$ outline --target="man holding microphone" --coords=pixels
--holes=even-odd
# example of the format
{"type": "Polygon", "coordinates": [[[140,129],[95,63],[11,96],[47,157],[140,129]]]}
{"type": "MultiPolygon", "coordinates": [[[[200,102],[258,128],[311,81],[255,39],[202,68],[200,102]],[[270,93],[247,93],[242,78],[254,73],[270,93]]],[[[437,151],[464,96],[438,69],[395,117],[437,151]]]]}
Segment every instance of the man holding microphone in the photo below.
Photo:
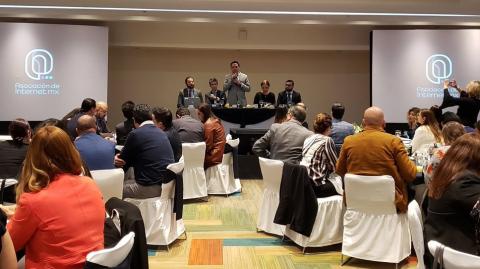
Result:
{"type": "Polygon", "coordinates": [[[223,88],[226,94],[228,91],[227,102],[231,105],[235,105],[246,106],[247,102],[245,92],[250,92],[250,83],[246,74],[239,71],[240,65],[238,61],[232,61],[230,64],[231,70],[231,74],[227,74],[225,77],[224,87],[223,88]]]}

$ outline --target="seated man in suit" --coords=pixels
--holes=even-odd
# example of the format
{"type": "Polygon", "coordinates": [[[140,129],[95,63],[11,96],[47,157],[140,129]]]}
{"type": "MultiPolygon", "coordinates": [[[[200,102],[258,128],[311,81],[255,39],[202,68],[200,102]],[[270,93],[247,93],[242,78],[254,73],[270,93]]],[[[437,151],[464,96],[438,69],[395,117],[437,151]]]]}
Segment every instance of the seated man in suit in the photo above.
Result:
{"type": "Polygon", "coordinates": [[[78,136],[74,143],[82,158],[85,162],[89,170],[114,169],[115,144],[107,140],[96,134],[96,118],[89,115],[82,115],[77,122],[77,130],[78,136]]]}
{"type": "Polygon", "coordinates": [[[395,202],[398,212],[406,212],[408,203],[407,184],[415,179],[416,175],[416,166],[408,157],[406,150],[401,139],[384,131],[385,123],[383,111],[377,107],[370,107],[365,111],[363,121],[364,131],[345,138],[336,167],[336,172],[342,177],[347,173],[370,176],[391,175],[395,181],[395,202]]]}
{"type": "Polygon", "coordinates": [[[185,98],[192,98],[196,97],[199,101],[198,102],[194,102],[196,108],[200,105],[199,104],[203,103],[203,97],[201,91],[193,87],[195,86],[194,78],[190,76],[185,77],[185,82],[186,88],[185,88],[179,92],[177,103],[177,108],[182,107],[188,107],[188,104],[185,104],[185,98]]]}
{"type": "Polygon", "coordinates": [[[112,135],[108,129],[107,125],[106,118],[108,111],[108,107],[107,103],[100,101],[96,103],[96,113],[95,113],[97,129],[97,133],[101,135],[103,137],[111,137],[112,135]]]}
{"type": "Polygon", "coordinates": [[[167,108],[163,107],[160,108],[156,106],[153,110],[153,120],[156,126],[166,133],[173,151],[175,162],[178,162],[182,155],[182,143],[179,135],[177,131],[173,128],[172,119],[172,115],[171,111],[167,108]]]}
{"type": "Polygon", "coordinates": [[[260,157],[264,157],[277,160],[281,160],[285,162],[289,162],[295,164],[299,164],[302,158],[302,150],[305,139],[314,133],[302,126],[302,122],[304,122],[306,117],[306,113],[305,109],[299,106],[291,106],[287,114],[287,121],[280,124],[274,123],[266,134],[255,142],[252,149],[255,154],[260,157]]]}
{"type": "Polygon", "coordinates": [[[210,105],[215,105],[213,106],[220,104],[220,105],[224,105],[226,101],[226,96],[224,92],[218,89],[218,81],[216,78],[213,78],[209,79],[209,85],[211,89],[210,91],[205,94],[205,99],[206,103],[210,105]]]}
{"type": "Polygon", "coordinates": [[[127,101],[123,103],[121,108],[122,110],[123,115],[126,120],[116,125],[115,130],[116,128],[116,140],[118,145],[124,145],[125,142],[128,135],[135,127],[134,128],[133,114],[133,110],[135,106],[134,102],[130,101],[127,101]]]}
{"type": "Polygon", "coordinates": [[[152,111],[148,105],[144,104],[140,104],[135,106],[133,113],[134,123],[136,127],[129,135],[121,152],[115,156],[115,165],[118,167],[124,167],[125,170],[130,167],[134,167],[134,180],[128,180],[124,183],[123,198],[130,198],[145,199],[161,196],[161,184],[166,183],[175,178],[175,175],[167,170],[168,165],[174,162],[174,155],[167,136],[163,131],[155,126],[152,120],[152,111]]]}
{"type": "Polygon", "coordinates": [[[287,106],[295,105],[302,102],[301,95],[299,92],[294,90],[294,81],[292,80],[287,80],[285,83],[285,90],[280,92],[279,92],[277,100],[277,106],[282,105],[289,105],[287,106]]]}
{"type": "Polygon", "coordinates": [[[178,119],[173,120],[173,128],[179,133],[180,139],[182,143],[191,143],[204,142],[204,128],[203,124],[199,121],[195,119],[190,116],[190,111],[186,108],[179,108],[176,113],[176,118],[178,119]]]}
{"type": "Polygon", "coordinates": [[[80,110],[72,117],[69,119],[66,125],[68,133],[73,141],[77,136],[78,135],[76,129],[78,120],[81,116],[86,115],[95,116],[96,110],[96,103],[95,99],[87,98],[82,101],[82,102],[80,110]]]}

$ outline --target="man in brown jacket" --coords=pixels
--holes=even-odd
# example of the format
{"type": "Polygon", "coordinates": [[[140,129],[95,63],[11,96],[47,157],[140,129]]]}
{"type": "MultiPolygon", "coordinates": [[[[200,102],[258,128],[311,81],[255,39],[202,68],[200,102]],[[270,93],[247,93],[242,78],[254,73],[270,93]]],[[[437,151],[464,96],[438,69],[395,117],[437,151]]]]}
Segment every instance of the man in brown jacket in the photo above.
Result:
{"type": "Polygon", "coordinates": [[[397,137],[387,133],[383,129],[385,124],[383,111],[377,107],[370,107],[365,111],[363,121],[364,130],[356,135],[346,137],[340,153],[336,166],[336,172],[342,177],[347,173],[370,176],[391,175],[395,181],[395,203],[398,212],[406,212],[408,201],[406,184],[414,180],[416,175],[416,166],[408,157],[406,150],[401,140],[397,137]]]}

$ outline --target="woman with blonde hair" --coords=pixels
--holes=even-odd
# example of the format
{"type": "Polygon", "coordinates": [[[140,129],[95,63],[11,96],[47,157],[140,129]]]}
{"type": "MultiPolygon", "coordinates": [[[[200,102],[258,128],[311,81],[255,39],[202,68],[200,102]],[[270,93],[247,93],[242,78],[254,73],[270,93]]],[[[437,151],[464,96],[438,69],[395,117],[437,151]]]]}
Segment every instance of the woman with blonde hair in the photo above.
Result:
{"type": "Polygon", "coordinates": [[[14,213],[7,225],[7,229],[10,234],[16,251],[25,249],[26,257],[26,268],[82,268],[87,253],[103,248],[103,231],[105,215],[101,192],[91,178],[80,176],[82,169],[82,163],[79,153],[75,148],[67,133],[57,127],[47,126],[38,130],[33,138],[28,150],[17,188],[17,205],[14,213]]]}
{"type": "Polygon", "coordinates": [[[470,127],[475,128],[475,124],[477,120],[478,114],[480,110],[480,81],[474,80],[469,82],[466,87],[466,91],[459,88],[455,80],[450,81],[445,79],[444,84],[444,94],[443,101],[439,109],[441,109],[458,105],[457,115],[459,116],[463,124],[470,127]],[[460,95],[459,97],[452,97],[448,89],[450,87],[456,89],[460,95]]]}
{"type": "Polygon", "coordinates": [[[431,146],[432,146],[436,143],[442,143],[442,135],[437,121],[432,111],[428,109],[422,109],[418,115],[417,120],[420,125],[416,130],[411,144],[413,153],[417,152],[421,150],[427,150],[431,146]]]}

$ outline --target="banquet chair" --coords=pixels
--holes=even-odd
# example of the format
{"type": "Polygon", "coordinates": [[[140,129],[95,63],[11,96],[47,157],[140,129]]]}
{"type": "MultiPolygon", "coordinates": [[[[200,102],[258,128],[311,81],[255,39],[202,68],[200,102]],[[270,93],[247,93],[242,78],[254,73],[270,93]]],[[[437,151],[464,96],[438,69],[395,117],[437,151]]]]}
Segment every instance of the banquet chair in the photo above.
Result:
{"type": "Polygon", "coordinates": [[[283,236],[285,228],[285,226],[274,223],[274,219],[279,203],[279,199],[280,187],[284,162],[277,160],[273,160],[259,157],[259,161],[263,179],[263,191],[261,203],[259,209],[257,220],[257,229],[268,233],[283,236]]]}
{"type": "Polygon", "coordinates": [[[380,262],[395,263],[397,268],[399,263],[411,254],[411,246],[410,233],[408,223],[407,214],[403,213],[397,213],[395,203],[395,186],[393,178],[389,175],[379,176],[363,176],[351,174],[346,174],[344,178],[345,186],[346,208],[346,212],[344,216],[344,226],[342,250],[342,265],[343,263],[343,255],[361,259],[380,262]]]}
{"type": "MultiPolygon", "coordinates": [[[[234,177],[233,160],[233,153],[229,153],[223,154],[222,163],[217,165],[215,165],[206,169],[207,189],[208,194],[214,194],[227,195],[238,192],[241,192],[241,186],[240,179],[234,177]]],[[[228,140],[227,143],[234,148],[238,147],[239,143],[239,139],[238,138],[234,140],[228,140]]]]}
{"type": "Polygon", "coordinates": [[[411,239],[414,247],[418,262],[417,263],[417,269],[424,269],[425,265],[423,256],[425,252],[423,233],[422,216],[420,208],[417,202],[414,200],[408,204],[408,212],[407,212],[410,231],[411,233],[411,239]]]}
{"type": "Polygon", "coordinates": [[[183,178],[183,200],[187,199],[202,198],[204,197],[208,199],[206,179],[204,168],[204,162],[206,146],[205,142],[200,142],[198,143],[182,143],[182,150],[184,163],[183,178]]]}
{"type": "Polygon", "coordinates": [[[86,263],[91,263],[109,268],[114,268],[118,266],[127,259],[130,253],[134,243],[135,234],[134,232],[130,232],[121,239],[114,247],[100,250],[91,252],[87,254],[86,259],[86,263]]]}
{"type": "Polygon", "coordinates": [[[90,171],[93,179],[99,188],[103,196],[103,199],[106,203],[110,198],[115,197],[122,199],[123,192],[124,176],[124,172],[122,168],[118,168],[116,169],[98,170],[94,170],[90,171]]]}
{"type": "Polygon", "coordinates": [[[430,253],[435,257],[437,250],[443,248],[443,254],[439,258],[442,260],[444,269],[476,269],[480,268],[480,257],[475,255],[470,254],[458,251],[444,245],[436,241],[432,240],[428,242],[428,246],[430,253]]]}
{"type": "MultiPolygon", "coordinates": [[[[171,181],[162,185],[162,189],[161,196],[152,198],[142,199],[127,198],[124,200],[137,206],[141,213],[145,228],[145,232],[148,245],[161,246],[168,246],[185,232],[185,228],[183,219],[176,220],[176,215],[173,211],[175,188],[175,180],[171,180],[171,181]]],[[[182,163],[175,163],[170,165],[166,168],[172,171],[181,171],[182,163]]]]}
{"type": "Polygon", "coordinates": [[[318,210],[312,232],[308,237],[294,231],[289,228],[289,224],[285,227],[285,236],[289,238],[299,246],[303,247],[303,252],[304,254],[307,247],[322,247],[342,243],[343,221],[343,216],[344,212],[342,196],[338,195],[322,198],[317,198],[318,206],[318,210]]]}

